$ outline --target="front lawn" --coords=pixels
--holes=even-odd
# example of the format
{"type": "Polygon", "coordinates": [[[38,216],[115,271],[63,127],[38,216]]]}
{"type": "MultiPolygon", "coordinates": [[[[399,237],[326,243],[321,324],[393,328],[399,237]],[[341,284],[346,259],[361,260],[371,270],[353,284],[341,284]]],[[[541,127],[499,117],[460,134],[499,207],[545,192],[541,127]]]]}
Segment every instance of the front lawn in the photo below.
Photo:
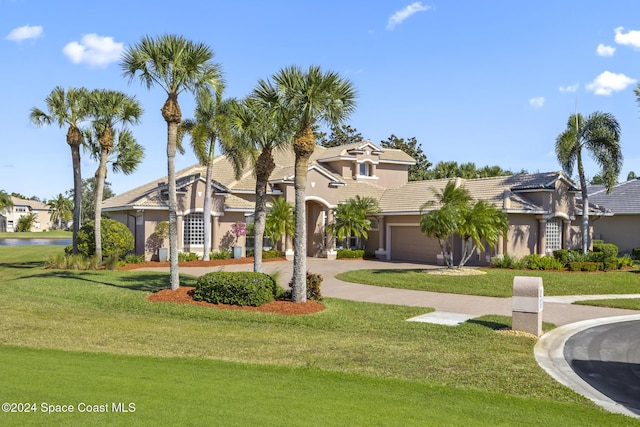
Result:
{"type": "Polygon", "coordinates": [[[338,279],[349,282],[404,289],[495,297],[511,297],[513,290],[513,277],[518,276],[533,276],[542,277],[545,296],[575,295],[622,294],[635,294],[640,293],[640,272],[636,270],[614,271],[589,273],[575,272],[561,272],[483,268],[485,275],[453,276],[427,274],[421,269],[400,270],[396,269],[379,269],[350,271],[336,275],[338,279]]]}
{"type": "Polygon", "coordinates": [[[54,230],[51,231],[37,232],[0,232],[0,239],[72,239],[72,231],[54,230]]]}

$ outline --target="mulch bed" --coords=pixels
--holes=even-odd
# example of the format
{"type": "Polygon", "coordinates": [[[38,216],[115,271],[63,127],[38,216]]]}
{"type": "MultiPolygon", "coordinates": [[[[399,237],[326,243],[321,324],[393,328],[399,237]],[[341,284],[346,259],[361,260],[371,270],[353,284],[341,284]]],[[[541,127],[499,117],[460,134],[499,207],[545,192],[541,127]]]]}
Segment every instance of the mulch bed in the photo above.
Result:
{"type": "MultiPolygon", "coordinates": [[[[201,261],[203,260],[182,262],[178,263],[180,267],[213,267],[237,264],[253,264],[254,258],[252,257],[242,257],[244,258],[201,261]]],[[[170,262],[164,262],[148,261],[148,262],[137,264],[127,264],[123,267],[119,267],[118,270],[131,270],[150,267],[170,267],[170,262]]],[[[279,257],[275,258],[263,259],[263,263],[275,261],[285,261],[286,257],[279,257]]]]}

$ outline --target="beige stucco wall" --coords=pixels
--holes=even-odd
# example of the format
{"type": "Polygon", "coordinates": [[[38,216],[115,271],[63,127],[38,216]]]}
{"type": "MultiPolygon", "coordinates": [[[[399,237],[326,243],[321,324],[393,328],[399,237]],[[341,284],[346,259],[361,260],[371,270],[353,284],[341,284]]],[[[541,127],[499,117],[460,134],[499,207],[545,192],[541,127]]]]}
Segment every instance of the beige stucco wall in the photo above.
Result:
{"type": "Polygon", "coordinates": [[[592,218],[593,230],[593,238],[603,240],[607,243],[612,243],[619,247],[619,254],[630,254],[633,248],[640,247],[640,215],[622,215],[618,214],[610,217],[592,218]]]}
{"type": "Polygon", "coordinates": [[[507,239],[504,243],[504,253],[519,258],[523,257],[532,253],[536,253],[538,249],[538,238],[539,222],[534,216],[530,215],[508,214],[510,226],[507,235],[507,239]]]}
{"type": "Polygon", "coordinates": [[[376,174],[378,181],[374,184],[387,188],[396,188],[408,182],[408,166],[404,165],[384,163],[381,163],[376,166],[376,174]]]}

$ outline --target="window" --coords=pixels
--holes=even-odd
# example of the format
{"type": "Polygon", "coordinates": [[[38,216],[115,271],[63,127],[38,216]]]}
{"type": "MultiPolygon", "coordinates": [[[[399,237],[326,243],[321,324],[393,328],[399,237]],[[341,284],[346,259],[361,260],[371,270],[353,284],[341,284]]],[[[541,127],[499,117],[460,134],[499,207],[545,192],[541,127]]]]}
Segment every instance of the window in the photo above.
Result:
{"type": "Polygon", "coordinates": [[[184,245],[204,245],[204,218],[203,213],[193,213],[185,216],[184,227],[184,245]]]}
{"type": "Polygon", "coordinates": [[[22,206],[20,206],[15,208],[15,212],[20,212],[22,213],[27,212],[27,208],[22,206]]]}
{"type": "Polygon", "coordinates": [[[559,219],[548,220],[546,227],[546,252],[551,252],[555,250],[561,249],[562,245],[562,225],[559,219]]]}
{"type": "Polygon", "coordinates": [[[368,163],[360,163],[359,168],[359,175],[364,176],[369,176],[371,175],[371,171],[370,164],[368,163]]]}

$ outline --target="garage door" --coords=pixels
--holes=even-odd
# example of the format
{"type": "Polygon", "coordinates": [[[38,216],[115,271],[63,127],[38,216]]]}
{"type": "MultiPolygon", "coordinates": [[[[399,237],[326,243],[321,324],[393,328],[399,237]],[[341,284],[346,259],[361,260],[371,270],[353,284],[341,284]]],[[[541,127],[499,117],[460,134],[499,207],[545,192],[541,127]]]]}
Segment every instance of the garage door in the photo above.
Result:
{"type": "Polygon", "coordinates": [[[391,246],[391,260],[416,261],[436,264],[436,255],[441,251],[437,239],[426,237],[421,231],[420,226],[390,226],[391,246]]]}

